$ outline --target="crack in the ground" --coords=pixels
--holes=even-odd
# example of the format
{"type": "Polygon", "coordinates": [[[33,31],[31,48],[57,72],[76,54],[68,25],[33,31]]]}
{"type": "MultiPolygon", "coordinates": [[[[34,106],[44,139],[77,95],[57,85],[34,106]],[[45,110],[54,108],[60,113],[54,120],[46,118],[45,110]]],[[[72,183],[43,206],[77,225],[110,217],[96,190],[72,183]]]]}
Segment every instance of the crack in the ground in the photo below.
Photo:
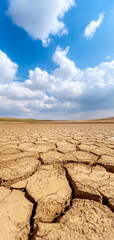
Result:
{"type": "Polygon", "coordinates": [[[61,211],[60,215],[54,218],[52,222],[53,223],[59,223],[61,219],[72,206],[73,200],[77,198],[87,199],[92,200],[99,202],[100,202],[100,196],[98,200],[98,196],[96,195],[93,196],[88,194],[88,196],[86,197],[83,196],[83,197],[76,196],[74,188],[72,179],[69,174],[67,170],[63,164],[63,167],[65,171],[67,180],[72,191],[71,196],[71,198],[70,205],[65,208],[63,213],[63,211],[61,211]]]}
{"type": "Polygon", "coordinates": [[[66,142],[71,143],[69,144],[76,146],[74,147],[78,147],[80,145],[80,141],[79,143],[73,143],[71,139],[71,141],[66,139],[66,142]]]}
{"type": "Polygon", "coordinates": [[[34,227],[34,219],[36,212],[36,211],[38,204],[34,199],[28,192],[26,186],[28,185],[26,184],[27,185],[23,188],[18,189],[20,188],[15,188],[11,187],[11,189],[10,187],[11,191],[10,195],[14,189],[15,190],[20,191],[25,193],[25,198],[33,204],[33,208],[32,213],[30,219],[30,233],[28,235],[28,240],[31,240],[38,230],[38,225],[37,223],[34,227]]]}
{"type": "MultiPolygon", "coordinates": [[[[76,147],[77,151],[82,151],[91,153],[97,156],[97,158],[93,164],[88,163],[84,162],[85,163],[74,161],[69,161],[71,160],[65,161],[63,159],[62,163],[61,163],[65,171],[68,182],[72,191],[71,197],[71,201],[69,206],[68,206],[64,209],[64,213],[62,210],[59,216],[58,216],[53,219],[52,223],[58,223],[60,220],[72,206],[72,203],[73,199],[79,198],[80,199],[86,199],[93,200],[99,202],[100,202],[100,196],[88,193],[88,192],[79,191],[78,194],[76,194],[74,188],[75,190],[74,184],[72,178],[68,172],[67,168],[63,165],[65,164],[74,163],[80,164],[79,163],[86,165],[96,166],[97,164],[103,166],[107,171],[111,172],[107,166],[98,163],[98,161],[102,155],[98,155],[90,151],[82,150],[81,148],[80,150],[78,146],[76,147]]],[[[32,213],[30,219],[30,232],[28,238],[28,240],[30,240],[34,239],[34,236],[38,236],[37,234],[38,228],[38,224],[35,225],[34,220],[35,215],[36,213],[36,209],[38,205],[38,204],[34,199],[28,192],[25,185],[25,187],[20,189],[10,188],[12,192],[14,190],[12,189],[19,190],[25,192],[25,197],[33,204],[33,208],[32,213]]],[[[114,208],[113,207],[110,203],[108,198],[105,196],[98,190],[102,198],[102,204],[107,206],[112,212],[114,212],[114,208]]],[[[14,182],[13,181],[10,185],[17,182],[21,180],[25,180],[27,178],[31,176],[36,172],[38,171],[39,166],[37,166],[37,169],[30,175],[26,177],[22,178],[18,178],[18,181],[14,182]]],[[[5,185],[5,179],[0,179],[0,186],[8,187],[7,186],[8,181],[7,180],[5,185]]],[[[42,158],[40,157],[37,159],[42,163],[40,164],[44,165],[44,162],[42,158]]],[[[65,154],[57,149],[56,150],[64,155],[65,154]]],[[[48,165],[50,164],[45,164],[48,165]]],[[[45,234],[44,236],[46,236],[45,234]]]]}
{"type": "MultiPolygon", "coordinates": [[[[72,186],[68,178],[67,177],[67,173],[65,168],[63,164],[62,166],[64,169],[66,176],[68,182],[71,189],[72,190],[71,195],[70,205],[65,207],[61,212],[59,215],[60,216],[55,217],[51,223],[58,223],[60,221],[61,217],[65,215],[66,212],[70,209],[72,205],[72,201],[74,198],[74,194],[72,186]]],[[[32,231],[33,229],[33,234],[31,234],[31,238],[28,239],[31,240],[32,240],[36,232],[36,228],[34,229],[33,227],[32,231]]],[[[67,199],[65,203],[66,205],[67,203],[67,199]]],[[[38,224],[37,226],[37,231],[38,229],[38,224]]],[[[54,192],[53,194],[55,194],[54,192]]]]}
{"type": "Polygon", "coordinates": [[[65,153],[58,149],[56,149],[56,151],[64,155],[65,153]]]}
{"type": "Polygon", "coordinates": [[[0,200],[0,204],[1,203],[11,194],[13,190],[11,188],[11,192],[5,196],[2,200],[1,202],[0,200]]]}
{"type": "Polygon", "coordinates": [[[98,162],[99,158],[95,163],[94,162],[92,166],[100,166],[105,168],[107,172],[114,173],[114,166],[105,165],[101,163],[98,162]]]}
{"type": "MultiPolygon", "coordinates": [[[[87,192],[83,192],[82,190],[82,192],[78,190],[76,194],[75,191],[75,189],[73,189],[77,186],[76,185],[75,183],[75,187],[74,187],[74,183],[72,179],[72,178],[68,172],[68,171],[65,167],[64,165],[64,168],[66,172],[66,176],[70,186],[72,190],[72,200],[77,198],[82,199],[87,199],[92,200],[97,202],[101,202],[101,196],[102,198],[102,204],[107,206],[113,213],[114,211],[114,206],[112,205],[111,204],[109,201],[108,197],[107,197],[102,193],[101,192],[99,189],[95,189],[99,192],[100,195],[99,196],[95,194],[91,194],[87,192]]],[[[72,202],[71,200],[71,204],[72,206],[72,202]]]]}
{"type": "Polygon", "coordinates": [[[44,162],[41,156],[37,159],[41,162],[41,165],[44,165],[44,162]]]}
{"type": "Polygon", "coordinates": [[[102,204],[107,206],[113,213],[114,211],[114,206],[110,204],[112,203],[109,202],[108,196],[107,198],[100,190],[98,190],[102,197],[102,204]]]}
{"type": "Polygon", "coordinates": [[[98,161],[99,161],[102,156],[103,155],[100,155],[96,157],[98,158],[90,165],[92,166],[96,166],[98,161]]]}
{"type": "MultiPolygon", "coordinates": [[[[63,166],[66,176],[68,182],[72,192],[71,191],[71,196],[70,205],[65,207],[63,211],[60,211],[62,212],[58,215],[60,216],[55,217],[52,222],[53,223],[58,223],[62,217],[63,216],[64,216],[66,212],[70,209],[72,205],[72,201],[74,198],[74,191],[70,182],[68,178],[66,168],[64,166],[63,164],[63,166]]],[[[64,203],[67,204],[67,201],[64,203]]]]}
{"type": "Polygon", "coordinates": [[[78,146],[76,146],[76,151],[81,151],[94,154],[95,156],[99,157],[99,155],[103,155],[112,156],[112,154],[104,153],[106,154],[98,154],[90,150],[80,149],[80,147],[78,146]]]}
{"type": "Polygon", "coordinates": [[[55,143],[56,150],[58,148],[57,144],[55,143]]]}
{"type": "Polygon", "coordinates": [[[80,149],[77,145],[76,147],[76,151],[80,151],[93,154],[94,155],[97,157],[99,157],[99,154],[97,154],[90,150],[88,151],[89,150],[80,149]]]}
{"type": "Polygon", "coordinates": [[[92,165],[88,162],[85,162],[73,160],[63,160],[63,162],[62,160],[63,164],[72,164],[70,163],[75,164],[80,164],[90,166],[92,165]]]}
{"type": "Polygon", "coordinates": [[[72,190],[72,199],[77,199],[75,198],[83,199],[87,199],[92,200],[98,202],[100,202],[101,197],[96,194],[93,194],[86,192],[78,190],[77,186],[76,185],[72,179],[72,178],[68,172],[68,170],[64,167],[66,170],[66,175],[69,182],[70,186],[72,190]]]}
{"type": "Polygon", "coordinates": [[[35,227],[34,224],[34,218],[36,213],[36,209],[38,205],[34,200],[33,207],[33,209],[32,214],[30,220],[30,232],[28,238],[28,240],[31,240],[37,232],[38,230],[38,225],[37,223],[35,227]]]}
{"type": "MultiPolygon", "coordinates": [[[[58,215],[60,216],[55,217],[52,222],[53,223],[59,223],[59,222],[63,215],[64,216],[65,215],[67,211],[71,208],[72,204],[72,199],[71,197],[70,205],[65,208],[64,211],[60,211],[62,212],[58,215]]],[[[66,200],[66,202],[67,202],[67,201],[66,200]]]]}

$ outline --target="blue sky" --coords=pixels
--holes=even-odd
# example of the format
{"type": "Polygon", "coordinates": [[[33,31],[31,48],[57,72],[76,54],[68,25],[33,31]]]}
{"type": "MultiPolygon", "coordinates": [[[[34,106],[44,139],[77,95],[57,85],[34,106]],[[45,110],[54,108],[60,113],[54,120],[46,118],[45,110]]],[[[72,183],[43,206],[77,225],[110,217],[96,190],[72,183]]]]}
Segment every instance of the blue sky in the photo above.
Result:
{"type": "Polygon", "coordinates": [[[99,1],[93,0],[54,0],[41,0],[17,0],[16,2],[12,0],[0,0],[0,91],[0,116],[46,119],[81,119],[96,118],[114,116],[114,30],[114,1],[100,0],[99,1]]]}

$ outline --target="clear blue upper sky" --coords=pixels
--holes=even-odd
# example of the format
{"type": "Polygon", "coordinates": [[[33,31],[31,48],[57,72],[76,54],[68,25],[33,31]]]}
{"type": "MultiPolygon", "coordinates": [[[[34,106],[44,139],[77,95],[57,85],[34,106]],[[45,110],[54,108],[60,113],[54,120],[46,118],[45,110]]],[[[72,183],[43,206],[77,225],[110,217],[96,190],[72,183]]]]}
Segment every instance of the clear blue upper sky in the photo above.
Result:
{"type": "MultiPolygon", "coordinates": [[[[26,115],[22,114],[24,110],[20,109],[20,116],[24,117],[34,114],[37,119],[39,114],[41,114],[42,118],[45,118],[45,112],[47,112],[49,118],[55,118],[55,112],[58,111],[58,106],[62,100],[63,107],[59,113],[59,119],[86,118],[86,112],[89,117],[94,117],[93,110],[91,108],[91,113],[86,111],[83,103],[85,95],[91,103],[90,92],[82,89],[86,89],[90,81],[90,71],[89,74],[87,68],[92,68],[93,70],[92,76],[94,82],[99,71],[103,80],[99,80],[100,84],[98,83],[93,92],[102,90],[104,92],[103,99],[108,97],[108,93],[105,92],[106,83],[111,81],[111,90],[113,84],[114,70],[109,74],[110,65],[104,69],[104,66],[99,66],[107,62],[113,63],[114,55],[114,0],[106,1],[108,0],[79,0],[75,1],[71,0],[62,0],[63,4],[60,9],[56,0],[55,3],[55,8],[58,9],[58,13],[54,10],[54,5],[51,0],[45,2],[53,5],[51,11],[55,12],[56,19],[60,22],[64,23],[64,26],[60,31],[54,23],[54,19],[53,14],[48,14],[48,5],[44,12],[44,10],[40,3],[46,1],[34,0],[30,2],[39,2],[39,5],[36,5],[36,13],[34,13],[34,6],[30,9],[27,14],[27,7],[15,5],[12,0],[0,0],[0,49],[12,63],[16,63],[18,66],[18,71],[16,68],[14,75],[16,75],[16,81],[24,84],[20,86],[26,92],[30,90],[31,94],[35,95],[35,90],[40,91],[42,97],[38,99],[34,95],[31,102],[34,102],[33,107],[36,103],[36,108],[32,107],[29,102],[25,105],[24,100],[28,98],[26,96],[18,99],[13,97],[13,93],[8,95],[2,89],[1,92],[1,97],[7,98],[9,102],[12,101],[14,105],[22,104],[21,108],[29,109],[26,115]],[[78,93],[73,93],[67,98],[68,94],[63,91],[64,99],[61,100],[60,90],[57,84],[52,88],[53,83],[51,78],[60,79],[57,81],[62,81],[61,87],[66,90],[66,80],[71,89],[75,86],[77,90],[79,88],[78,93]],[[69,79],[61,77],[64,70],[66,74],[64,63],[71,68],[75,67],[70,74],[70,78],[69,79]],[[45,86],[45,81],[49,81],[47,85],[47,89],[38,84],[42,80],[45,86]],[[42,71],[49,75],[50,79],[43,81],[44,77],[42,71]],[[53,99],[48,99],[49,103],[45,102],[44,95],[48,98],[50,95],[53,99]],[[29,79],[30,86],[34,85],[34,87],[28,87],[26,79],[29,79]],[[37,100],[41,106],[44,106],[37,110],[37,100]],[[52,22],[53,22],[52,30],[50,26],[47,34],[47,29],[52,22]],[[44,44],[50,37],[51,40],[49,44],[44,44]],[[66,26],[68,33],[64,34],[65,25],[66,26]],[[29,76],[29,70],[32,70],[32,77],[29,76]],[[28,19],[31,14],[28,14],[31,9],[32,18],[28,19]],[[72,87],[71,85],[74,81],[77,85],[72,87]],[[41,72],[34,72],[37,67],[41,72]],[[65,50],[69,45],[69,51],[65,50]],[[36,78],[38,82],[35,88],[36,78]],[[100,71],[105,71],[104,75],[100,71]],[[49,19],[49,25],[46,25],[46,20],[48,24],[49,19]],[[38,13],[41,11],[42,16],[38,13]],[[77,6],[73,6],[75,2],[77,6]],[[81,85],[85,83],[85,87],[81,85]],[[65,114],[69,111],[69,115],[65,114]],[[77,104],[74,107],[74,102],[77,104]],[[77,115],[74,115],[74,110],[77,115]],[[66,5],[68,1],[69,6],[66,5]],[[39,15],[37,20],[37,14],[39,15]],[[46,35],[44,37],[44,31],[46,35]],[[93,69],[97,67],[97,70],[93,69]],[[56,90],[53,90],[55,86],[56,90]],[[106,80],[106,75],[108,76],[106,80]]],[[[102,104],[101,108],[97,107],[96,117],[100,117],[98,112],[102,110],[102,116],[106,116],[106,114],[113,115],[113,105],[107,107],[106,112],[104,110],[104,105],[102,104]]],[[[10,113],[3,105],[0,115],[16,115],[16,112],[10,114],[10,113]]],[[[12,84],[16,82],[13,76],[11,81],[9,82],[5,77],[4,84],[12,84]]],[[[28,6],[30,1],[28,0],[22,2],[28,2],[28,6]]],[[[92,89],[94,84],[91,84],[90,88],[92,89]]],[[[23,1],[17,0],[18,3],[23,1]]],[[[96,105],[100,105],[97,102],[96,105]]]]}

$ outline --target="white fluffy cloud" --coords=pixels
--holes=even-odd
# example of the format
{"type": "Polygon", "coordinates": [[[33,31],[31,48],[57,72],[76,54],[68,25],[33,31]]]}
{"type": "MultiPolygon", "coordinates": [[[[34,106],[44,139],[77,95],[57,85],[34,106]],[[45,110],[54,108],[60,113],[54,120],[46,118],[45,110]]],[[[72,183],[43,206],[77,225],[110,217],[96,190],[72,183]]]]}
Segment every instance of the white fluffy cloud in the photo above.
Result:
{"type": "Polygon", "coordinates": [[[47,0],[49,1],[43,0],[31,0],[33,1],[27,0],[19,0],[13,1],[15,0],[9,0],[9,3],[8,14],[16,25],[23,28],[25,30],[30,34],[33,38],[42,40],[43,44],[46,45],[50,42],[50,38],[49,37],[50,35],[63,34],[67,32],[67,29],[62,19],[66,11],[67,12],[68,11],[70,7],[75,5],[75,0],[47,0]]]}
{"type": "Polygon", "coordinates": [[[99,16],[97,20],[95,22],[94,20],[90,22],[90,23],[85,29],[83,36],[87,38],[87,39],[91,39],[94,35],[96,31],[97,28],[99,28],[104,18],[104,14],[102,13],[103,14],[99,14],[99,16]]]}
{"type": "MultiPolygon", "coordinates": [[[[96,67],[92,68],[86,68],[84,71],[76,67],[74,62],[70,60],[67,56],[69,48],[67,47],[64,51],[58,46],[52,58],[55,63],[57,64],[57,68],[50,74],[47,72],[42,70],[37,67],[34,71],[30,69],[28,79],[23,82],[14,81],[15,74],[13,75],[12,80],[4,82],[1,82],[0,87],[0,115],[8,116],[12,116],[14,111],[14,115],[18,113],[21,116],[27,117],[42,118],[49,118],[54,119],[54,115],[56,119],[72,119],[77,117],[80,118],[85,118],[86,114],[89,114],[87,118],[95,116],[94,114],[99,114],[100,117],[100,110],[105,117],[105,113],[112,113],[114,109],[114,61],[106,62],[102,63],[96,67]]],[[[5,65],[6,69],[9,64],[10,59],[5,65]]],[[[5,54],[6,59],[8,58],[5,54]]],[[[4,53],[3,58],[4,60],[4,53]]]]}
{"type": "Polygon", "coordinates": [[[59,68],[56,68],[53,73],[54,77],[63,81],[64,80],[78,80],[78,76],[79,77],[81,73],[80,69],[76,68],[75,63],[69,59],[68,59],[67,55],[69,50],[69,47],[68,47],[64,50],[63,50],[58,46],[55,52],[55,53],[52,58],[55,63],[57,63],[58,66],[59,64],[59,68]]]}
{"type": "Polygon", "coordinates": [[[10,83],[4,84],[0,84],[0,95],[3,96],[7,96],[8,98],[17,100],[18,99],[31,99],[38,98],[36,97],[42,98],[42,92],[40,91],[33,91],[30,89],[26,87],[24,87],[22,83],[18,82],[12,82],[10,83]]]}
{"type": "Polygon", "coordinates": [[[0,83],[6,83],[10,82],[17,77],[16,76],[18,66],[17,64],[12,62],[7,56],[5,53],[0,50],[0,83]]]}
{"type": "Polygon", "coordinates": [[[34,90],[35,89],[44,90],[48,90],[50,83],[49,81],[51,76],[49,76],[49,74],[45,71],[43,71],[37,67],[34,71],[30,70],[29,73],[29,79],[26,80],[23,85],[26,87],[27,87],[34,90]]]}

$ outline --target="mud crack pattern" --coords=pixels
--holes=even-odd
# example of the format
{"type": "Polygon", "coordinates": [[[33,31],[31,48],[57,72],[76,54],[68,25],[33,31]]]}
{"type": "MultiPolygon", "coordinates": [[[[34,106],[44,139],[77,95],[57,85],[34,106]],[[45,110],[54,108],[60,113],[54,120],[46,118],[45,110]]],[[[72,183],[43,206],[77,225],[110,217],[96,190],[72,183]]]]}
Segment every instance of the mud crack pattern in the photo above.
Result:
{"type": "Polygon", "coordinates": [[[114,142],[114,123],[106,124],[105,123],[99,124],[38,124],[11,124],[0,124],[0,240],[70,240],[105,240],[103,239],[113,240],[114,232],[114,142]]]}

